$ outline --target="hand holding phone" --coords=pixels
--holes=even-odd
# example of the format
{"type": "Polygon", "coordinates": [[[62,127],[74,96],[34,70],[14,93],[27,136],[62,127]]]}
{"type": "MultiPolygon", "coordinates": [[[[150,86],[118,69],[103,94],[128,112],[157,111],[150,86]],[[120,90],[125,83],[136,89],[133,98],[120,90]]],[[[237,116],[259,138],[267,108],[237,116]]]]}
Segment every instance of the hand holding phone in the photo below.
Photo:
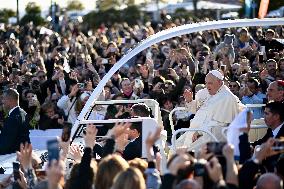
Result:
{"type": "Polygon", "coordinates": [[[108,64],[108,59],[104,58],[102,60],[102,64],[108,64]]]}
{"type": "Polygon", "coordinates": [[[207,151],[208,153],[212,153],[216,155],[217,156],[222,156],[223,154],[222,152],[223,148],[226,144],[226,142],[208,142],[207,145],[207,151]]]}
{"type": "Polygon", "coordinates": [[[48,156],[49,163],[50,165],[53,160],[57,160],[58,162],[59,158],[59,143],[57,139],[55,139],[47,141],[47,144],[48,156]]]}
{"type": "Polygon", "coordinates": [[[67,122],[62,123],[64,124],[62,131],[62,135],[61,138],[63,142],[68,142],[70,138],[71,134],[72,124],[67,122]]]}
{"type": "Polygon", "coordinates": [[[79,89],[82,90],[85,88],[85,83],[77,83],[79,89]]]}
{"type": "Polygon", "coordinates": [[[18,181],[16,180],[20,179],[20,162],[13,162],[13,169],[14,181],[18,181]]]}

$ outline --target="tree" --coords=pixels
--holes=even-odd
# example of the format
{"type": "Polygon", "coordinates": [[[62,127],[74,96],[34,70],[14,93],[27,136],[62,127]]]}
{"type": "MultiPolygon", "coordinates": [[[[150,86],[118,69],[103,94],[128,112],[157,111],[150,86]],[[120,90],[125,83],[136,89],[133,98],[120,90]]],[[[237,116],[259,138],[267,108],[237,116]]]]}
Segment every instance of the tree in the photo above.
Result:
{"type": "Polygon", "coordinates": [[[197,16],[197,6],[198,0],[193,0],[194,14],[194,16],[197,16]]]}
{"type": "Polygon", "coordinates": [[[121,12],[121,18],[123,18],[123,21],[127,22],[129,25],[133,25],[138,23],[136,22],[140,19],[141,15],[141,12],[139,8],[139,7],[132,5],[134,6],[127,6],[127,8],[126,8],[122,11],[121,12]]]}
{"type": "Polygon", "coordinates": [[[123,3],[119,0],[97,0],[97,7],[99,10],[100,11],[105,11],[111,9],[118,9],[122,4],[123,3]]]}
{"type": "Polygon", "coordinates": [[[178,10],[177,8],[172,16],[172,18],[173,20],[178,19],[182,19],[182,18],[187,20],[188,19],[193,17],[192,12],[187,11],[185,8],[178,8],[178,10]]]}
{"type": "Polygon", "coordinates": [[[20,23],[21,24],[23,25],[30,22],[33,22],[34,25],[42,25],[44,23],[44,19],[41,16],[41,10],[40,6],[39,6],[34,2],[29,2],[26,7],[25,9],[26,13],[21,20],[20,23]]]}
{"type": "Polygon", "coordinates": [[[138,24],[137,23],[137,21],[141,19],[141,12],[138,6],[129,6],[122,10],[113,9],[113,8],[104,11],[98,10],[100,11],[92,11],[84,16],[83,20],[83,24],[85,28],[91,28],[98,27],[103,23],[107,25],[107,26],[111,25],[115,23],[119,23],[126,22],[130,25],[138,24]]]}
{"type": "Polygon", "coordinates": [[[0,12],[0,23],[8,23],[8,19],[11,17],[17,16],[16,15],[16,14],[12,9],[8,9],[4,8],[5,9],[1,9],[0,12]]]}
{"type": "Polygon", "coordinates": [[[80,10],[80,11],[84,9],[84,7],[82,3],[78,0],[71,0],[70,2],[69,0],[66,8],[67,11],[74,10],[80,10]]]}
{"type": "Polygon", "coordinates": [[[38,5],[34,2],[29,2],[26,7],[25,10],[27,15],[28,14],[32,14],[37,15],[41,13],[41,9],[39,5],[38,5]]]}

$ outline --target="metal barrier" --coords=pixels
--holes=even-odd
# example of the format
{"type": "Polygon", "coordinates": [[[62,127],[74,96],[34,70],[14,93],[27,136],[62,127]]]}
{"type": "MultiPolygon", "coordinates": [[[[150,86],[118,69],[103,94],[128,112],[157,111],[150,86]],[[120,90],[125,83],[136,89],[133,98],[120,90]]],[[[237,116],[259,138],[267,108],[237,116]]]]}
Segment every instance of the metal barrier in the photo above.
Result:
{"type": "Polygon", "coordinates": [[[175,151],[176,151],[176,138],[177,134],[184,132],[194,132],[198,131],[199,132],[203,132],[209,135],[214,141],[218,142],[217,138],[210,132],[209,131],[204,129],[188,128],[181,128],[183,129],[179,129],[173,132],[172,139],[171,138],[172,146],[172,150],[175,151]]]}

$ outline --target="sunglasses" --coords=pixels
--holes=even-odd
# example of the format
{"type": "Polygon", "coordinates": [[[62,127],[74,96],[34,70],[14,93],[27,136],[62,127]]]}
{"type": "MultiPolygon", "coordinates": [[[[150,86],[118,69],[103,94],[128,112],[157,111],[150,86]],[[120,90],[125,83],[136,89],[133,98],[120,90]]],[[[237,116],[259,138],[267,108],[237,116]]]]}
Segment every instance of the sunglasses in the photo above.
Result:
{"type": "Polygon", "coordinates": [[[45,75],[42,75],[38,76],[38,78],[45,78],[47,76],[45,75]]]}

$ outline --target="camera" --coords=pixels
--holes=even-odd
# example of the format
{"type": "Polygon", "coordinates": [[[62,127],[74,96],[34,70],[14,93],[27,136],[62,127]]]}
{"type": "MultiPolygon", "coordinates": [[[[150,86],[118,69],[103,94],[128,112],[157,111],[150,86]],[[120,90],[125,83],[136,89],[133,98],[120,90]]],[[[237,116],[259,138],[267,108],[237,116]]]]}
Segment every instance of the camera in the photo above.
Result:
{"type": "Polygon", "coordinates": [[[34,95],[32,98],[33,101],[37,101],[37,96],[34,95]]]}
{"type": "Polygon", "coordinates": [[[222,156],[222,150],[223,148],[226,144],[226,142],[208,142],[207,145],[207,151],[208,153],[212,153],[216,155],[217,156],[222,156]]]}
{"type": "Polygon", "coordinates": [[[206,170],[205,163],[206,165],[206,160],[202,159],[199,159],[198,161],[194,163],[194,176],[203,176],[206,174],[206,170]]]}
{"type": "Polygon", "coordinates": [[[221,65],[220,68],[222,71],[225,71],[226,67],[226,65],[221,65]]]}
{"type": "Polygon", "coordinates": [[[56,49],[56,50],[60,52],[67,50],[64,48],[66,47],[61,46],[56,49]]]}
{"type": "Polygon", "coordinates": [[[125,38],[125,43],[130,44],[131,42],[131,38],[125,38]]]}
{"type": "Polygon", "coordinates": [[[165,84],[163,83],[161,84],[160,84],[159,88],[161,89],[165,89],[165,84]]]}
{"type": "Polygon", "coordinates": [[[213,61],[209,61],[209,66],[210,70],[213,70],[214,69],[213,65],[213,61]]]}
{"type": "Polygon", "coordinates": [[[143,88],[143,82],[139,79],[135,79],[134,86],[136,89],[141,88],[143,88]]]}
{"type": "Polygon", "coordinates": [[[13,75],[17,75],[18,71],[18,69],[16,68],[12,68],[12,73],[13,75]]]}
{"type": "Polygon", "coordinates": [[[64,122],[64,126],[63,126],[61,138],[63,142],[65,142],[69,141],[71,134],[72,124],[67,122],[64,122]]]}
{"type": "Polygon", "coordinates": [[[272,148],[272,150],[277,151],[284,151],[284,139],[279,139],[277,140],[276,140],[272,148]]]}
{"type": "Polygon", "coordinates": [[[18,181],[16,180],[20,179],[20,171],[19,173],[20,169],[20,163],[18,162],[13,162],[13,169],[14,181],[18,181]]]}
{"type": "Polygon", "coordinates": [[[104,58],[103,60],[102,58],[102,64],[108,64],[108,59],[104,58]]]}
{"type": "Polygon", "coordinates": [[[204,56],[205,57],[210,54],[209,53],[208,51],[203,51],[201,52],[200,53],[200,57],[204,56]]]}
{"type": "Polygon", "coordinates": [[[57,139],[53,139],[55,140],[51,140],[47,141],[47,145],[48,155],[49,165],[52,161],[53,160],[57,160],[58,162],[59,158],[59,141],[58,143],[57,139]]]}
{"type": "Polygon", "coordinates": [[[115,47],[111,47],[110,50],[110,52],[114,52],[112,53],[116,52],[116,48],[115,47]]]}
{"type": "Polygon", "coordinates": [[[36,68],[36,64],[31,64],[30,67],[31,69],[36,68]]]}
{"type": "Polygon", "coordinates": [[[77,83],[78,88],[81,90],[83,90],[85,87],[85,83],[77,83]]]}

